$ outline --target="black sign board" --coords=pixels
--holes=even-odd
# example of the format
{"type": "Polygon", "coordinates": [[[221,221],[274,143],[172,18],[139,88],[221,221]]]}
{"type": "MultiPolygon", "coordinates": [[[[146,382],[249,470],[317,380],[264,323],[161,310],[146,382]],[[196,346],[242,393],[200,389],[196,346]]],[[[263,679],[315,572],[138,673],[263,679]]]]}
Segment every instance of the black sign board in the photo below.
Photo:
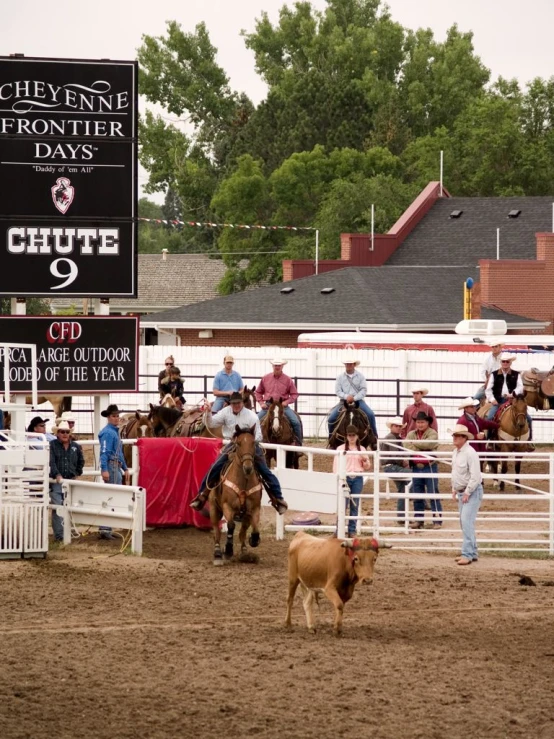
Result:
{"type": "MultiPolygon", "coordinates": [[[[98,295],[106,297],[136,296],[137,118],[137,62],[65,60],[1,57],[0,62],[0,295],[23,296],[29,295],[83,297],[98,295]],[[35,254],[32,249],[19,250],[16,261],[8,239],[2,239],[16,224],[26,228],[85,229],[93,225],[96,229],[110,228],[118,220],[120,250],[107,265],[102,252],[67,251],[64,257],[52,252],[50,261],[57,264],[40,269],[42,279],[28,279],[37,267],[35,254]],[[63,273],[74,276],[61,287],[58,275],[63,273]],[[100,273],[107,274],[101,285],[96,282],[100,273]],[[125,220],[129,227],[120,228],[125,220]]],[[[41,252],[43,262],[47,261],[47,253],[41,252]]]]}
{"type": "MultiPolygon", "coordinates": [[[[38,392],[65,395],[138,391],[138,317],[110,317],[106,316],[76,317],[53,316],[37,317],[0,317],[0,343],[28,343],[37,345],[38,392]]],[[[29,349],[12,348],[10,352],[10,392],[30,394],[32,387],[32,374],[31,353],[29,349]]],[[[4,349],[0,347],[0,389],[4,390],[4,349]]]]}
{"type": "Polygon", "coordinates": [[[102,297],[109,294],[114,283],[131,294],[135,277],[132,244],[132,223],[125,221],[102,222],[83,220],[53,224],[50,220],[26,220],[15,218],[9,221],[0,220],[0,244],[3,249],[1,261],[2,268],[9,276],[9,284],[12,295],[40,296],[44,294],[44,285],[50,285],[49,296],[67,295],[67,290],[92,297],[102,297]],[[27,271],[21,267],[26,263],[27,271]]]}

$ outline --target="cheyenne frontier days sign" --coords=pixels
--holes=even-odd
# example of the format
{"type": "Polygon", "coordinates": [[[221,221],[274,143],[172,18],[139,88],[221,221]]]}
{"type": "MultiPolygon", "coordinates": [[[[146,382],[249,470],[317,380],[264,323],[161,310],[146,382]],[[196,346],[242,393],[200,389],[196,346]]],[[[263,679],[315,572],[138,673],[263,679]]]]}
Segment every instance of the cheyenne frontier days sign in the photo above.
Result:
{"type": "Polygon", "coordinates": [[[95,61],[0,57],[0,295],[21,296],[115,297],[136,296],[137,118],[137,62],[95,61]]]}
{"type": "MultiPolygon", "coordinates": [[[[48,316],[42,317],[18,317],[0,317],[0,335],[3,342],[22,342],[36,344],[37,352],[38,392],[73,395],[80,393],[103,393],[123,391],[138,391],[138,318],[97,316],[83,317],[48,316]]],[[[31,351],[27,349],[11,348],[10,353],[10,393],[30,393],[32,385],[31,351]]],[[[0,347],[0,390],[4,388],[4,349],[0,347]]]]}

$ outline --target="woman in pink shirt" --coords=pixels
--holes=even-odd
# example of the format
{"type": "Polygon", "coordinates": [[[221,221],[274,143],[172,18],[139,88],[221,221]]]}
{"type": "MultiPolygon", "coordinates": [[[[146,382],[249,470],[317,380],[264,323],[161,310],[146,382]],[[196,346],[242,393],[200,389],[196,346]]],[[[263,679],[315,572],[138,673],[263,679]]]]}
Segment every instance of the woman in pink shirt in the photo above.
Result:
{"type": "MultiPolygon", "coordinates": [[[[350,454],[346,456],[346,469],[347,475],[346,480],[350,492],[348,516],[353,517],[358,516],[359,504],[359,498],[351,496],[357,496],[361,494],[363,487],[363,477],[356,473],[371,471],[372,467],[371,460],[362,453],[358,454],[350,454]]],[[[359,439],[357,427],[350,425],[346,429],[346,443],[338,447],[336,451],[349,452],[362,451],[359,439]]],[[[348,536],[352,537],[356,535],[356,520],[351,518],[348,522],[348,536]]],[[[339,461],[339,454],[334,457],[333,471],[338,473],[339,461]]]]}

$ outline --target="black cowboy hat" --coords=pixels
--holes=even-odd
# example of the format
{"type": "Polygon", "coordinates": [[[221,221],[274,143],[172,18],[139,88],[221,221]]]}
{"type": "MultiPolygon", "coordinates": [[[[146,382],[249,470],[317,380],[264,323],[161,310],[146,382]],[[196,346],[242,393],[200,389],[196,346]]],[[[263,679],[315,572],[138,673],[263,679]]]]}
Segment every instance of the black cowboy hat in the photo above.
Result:
{"type": "Polygon", "coordinates": [[[102,411],[101,414],[102,417],[107,417],[113,414],[119,414],[120,412],[117,405],[115,404],[112,404],[108,405],[107,409],[102,411]]]}
{"type": "Polygon", "coordinates": [[[27,429],[27,432],[33,432],[36,426],[40,424],[46,424],[48,421],[48,419],[44,419],[39,416],[35,416],[31,421],[27,429]]]}
{"type": "Polygon", "coordinates": [[[415,421],[419,421],[424,420],[428,422],[430,424],[432,424],[433,420],[433,418],[425,413],[424,411],[419,411],[415,417],[415,421]]]}
{"type": "Polygon", "coordinates": [[[233,392],[229,398],[229,402],[231,403],[236,402],[243,402],[243,396],[238,392],[233,392]]]}

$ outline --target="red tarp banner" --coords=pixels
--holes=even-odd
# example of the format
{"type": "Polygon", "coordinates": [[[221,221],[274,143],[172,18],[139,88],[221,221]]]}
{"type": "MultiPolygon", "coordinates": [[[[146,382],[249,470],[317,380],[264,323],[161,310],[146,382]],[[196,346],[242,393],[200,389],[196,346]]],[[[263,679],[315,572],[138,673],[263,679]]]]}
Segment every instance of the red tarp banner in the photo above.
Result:
{"type": "Polygon", "coordinates": [[[198,492],[203,477],[218,456],[222,445],[222,439],[186,438],[146,438],[138,439],[140,469],[138,485],[146,489],[146,522],[148,526],[172,526],[193,525],[199,528],[210,528],[210,520],[190,508],[190,503],[198,492]]]}

